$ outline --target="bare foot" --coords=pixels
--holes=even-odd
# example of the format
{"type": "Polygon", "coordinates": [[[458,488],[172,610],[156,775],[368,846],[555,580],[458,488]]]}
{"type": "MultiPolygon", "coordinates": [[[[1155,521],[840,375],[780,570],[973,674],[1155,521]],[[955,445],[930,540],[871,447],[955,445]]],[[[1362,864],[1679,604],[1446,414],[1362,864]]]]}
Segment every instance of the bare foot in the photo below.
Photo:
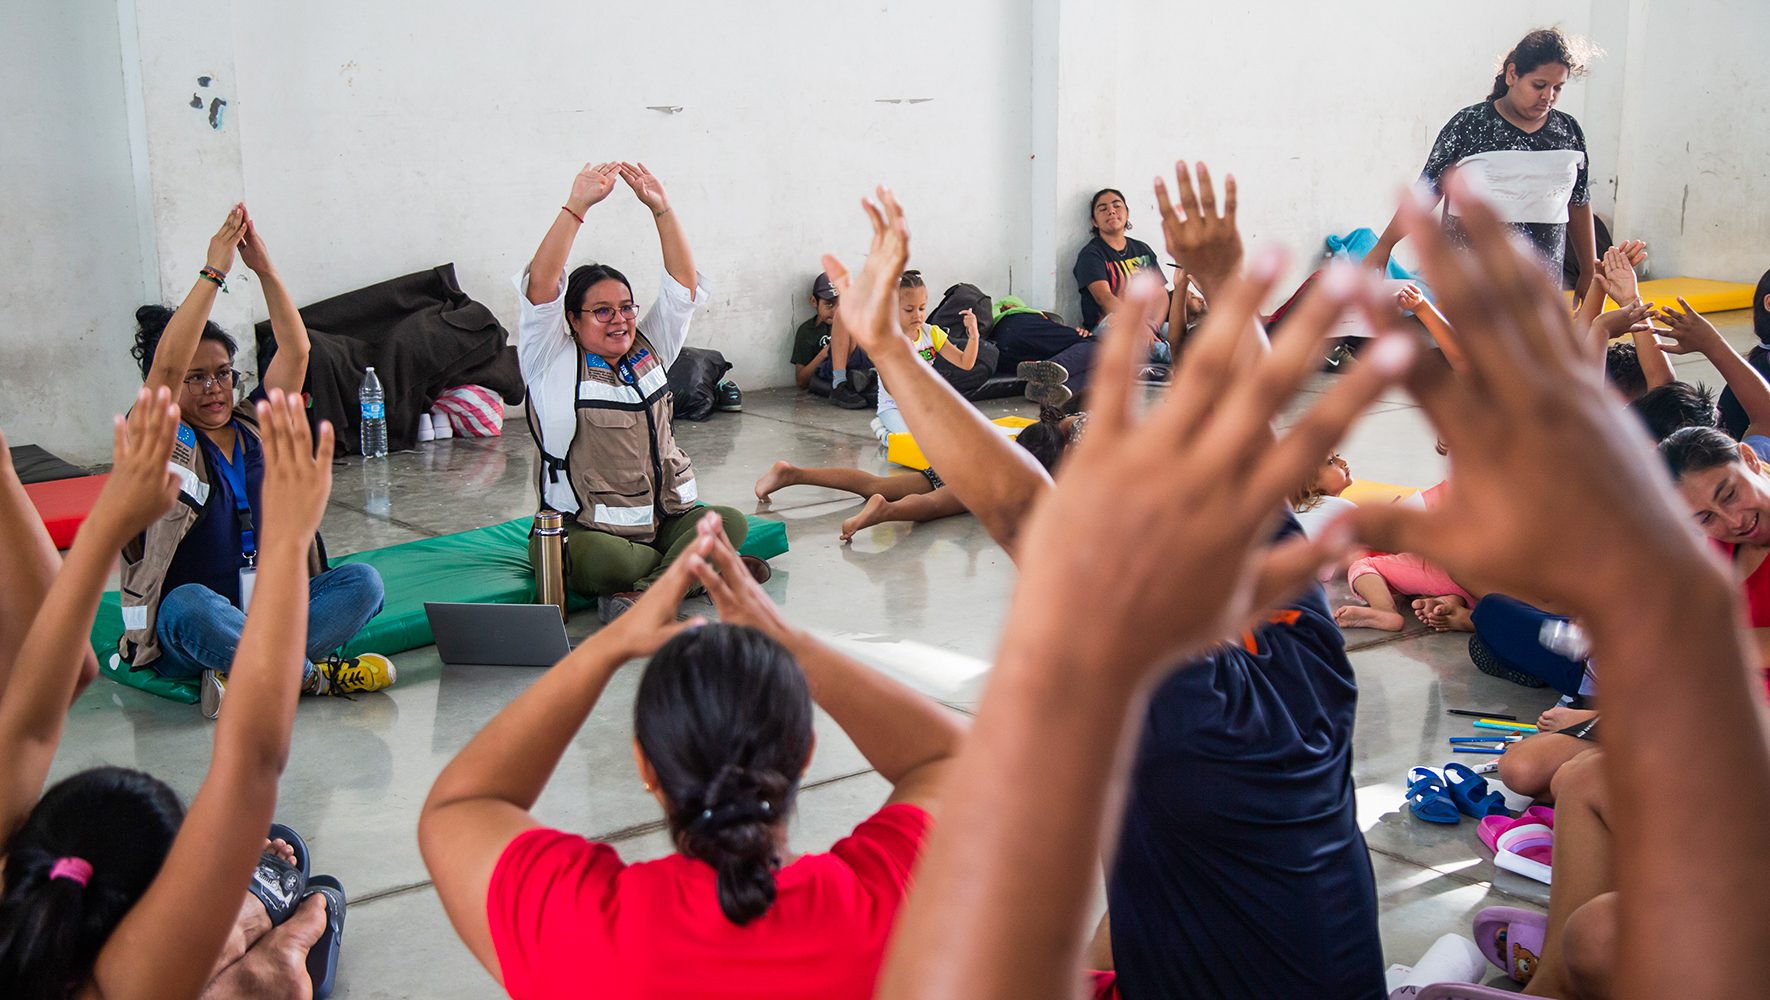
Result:
{"type": "Polygon", "coordinates": [[[788,462],[780,459],[764,475],[757,480],[754,490],[759,501],[768,501],[772,493],[790,484],[788,480],[790,474],[797,470],[788,462]]]}
{"type": "Polygon", "coordinates": [[[885,509],[888,503],[882,495],[874,495],[869,497],[861,512],[845,520],[840,527],[840,541],[849,542],[856,532],[885,521],[885,509]]]}
{"type": "Polygon", "coordinates": [[[306,966],[306,956],[326,928],[326,914],[323,896],[315,895],[304,901],[288,921],[264,935],[240,958],[223,969],[211,982],[202,995],[203,1000],[307,998],[311,997],[312,985],[306,966]]]}
{"type": "Polygon", "coordinates": [[[296,865],[297,859],[296,854],[292,846],[280,838],[272,840],[267,840],[262,853],[270,853],[277,857],[285,863],[292,866],[296,865]]]}
{"type": "Polygon", "coordinates": [[[1460,596],[1446,595],[1444,596],[1420,598],[1411,603],[1417,619],[1437,632],[1473,632],[1472,611],[1460,596]]]}
{"type": "Polygon", "coordinates": [[[1597,716],[1599,712],[1592,710],[1575,709],[1562,706],[1557,706],[1542,712],[1537,721],[1539,732],[1553,732],[1581,724],[1597,716]]]}
{"type": "Polygon", "coordinates": [[[1360,605],[1344,605],[1334,611],[1335,622],[1342,628],[1368,628],[1394,632],[1402,632],[1406,619],[1397,611],[1384,611],[1360,605]]]}

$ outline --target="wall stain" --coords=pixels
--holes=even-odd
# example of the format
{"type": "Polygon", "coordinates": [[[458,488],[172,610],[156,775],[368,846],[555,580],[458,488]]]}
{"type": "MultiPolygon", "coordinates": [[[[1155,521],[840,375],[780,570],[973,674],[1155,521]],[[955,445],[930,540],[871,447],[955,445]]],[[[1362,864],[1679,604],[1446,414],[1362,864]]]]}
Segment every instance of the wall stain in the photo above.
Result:
{"type": "Polygon", "coordinates": [[[211,76],[204,75],[197,78],[198,87],[207,88],[211,86],[213,79],[211,76]]]}
{"type": "Polygon", "coordinates": [[[200,97],[193,92],[190,102],[190,106],[194,109],[203,109],[203,103],[200,97]]]}
{"type": "Polygon", "coordinates": [[[224,110],[228,102],[220,98],[215,98],[210,102],[208,116],[209,124],[212,129],[217,131],[222,130],[224,110]]]}

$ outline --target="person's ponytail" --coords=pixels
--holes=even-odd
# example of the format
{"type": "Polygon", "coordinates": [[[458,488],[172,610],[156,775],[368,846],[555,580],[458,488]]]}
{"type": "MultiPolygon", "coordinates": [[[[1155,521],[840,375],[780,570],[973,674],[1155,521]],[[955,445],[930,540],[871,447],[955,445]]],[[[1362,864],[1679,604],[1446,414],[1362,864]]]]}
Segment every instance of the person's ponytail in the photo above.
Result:
{"type": "Polygon", "coordinates": [[[162,865],[183,816],[183,807],[169,787],[143,772],[111,767],[89,770],[66,779],[48,790],[6,846],[5,891],[0,896],[0,982],[9,985],[8,997],[59,1000],[72,996],[90,979],[96,958],[111,933],[145,892],[162,865]]]}
{"type": "Polygon", "coordinates": [[[758,630],[716,623],[682,633],[658,650],[644,672],[635,701],[635,736],[668,804],[668,823],[679,851],[714,868],[720,909],[733,924],[743,926],[765,915],[776,899],[776,875],[782,864],[782,836],[813,742],[811,701],[802,671],[787,650],[758,630]]]}
{"type": "Polygon", "coordinates": [[[795,783],[779,773],[755,772],[729,764],[715,778],[700,802],[701,810],[678,815],[683,853],[705,861],[716,870],[718,897],[722,912],[732,923],[742,926],[766,913],[776,898],[775,874],[781,865],[780,846],[776,833],[780,806],[795,783]]]}

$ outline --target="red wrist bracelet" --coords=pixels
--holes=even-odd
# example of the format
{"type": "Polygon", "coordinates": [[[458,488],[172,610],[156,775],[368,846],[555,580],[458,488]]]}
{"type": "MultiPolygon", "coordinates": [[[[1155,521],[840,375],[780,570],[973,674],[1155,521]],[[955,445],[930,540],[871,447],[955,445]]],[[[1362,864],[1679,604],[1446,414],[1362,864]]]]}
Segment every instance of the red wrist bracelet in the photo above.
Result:
{"type": "Polygon", "coordinates": [[[566,212],[577,220],[581,225],[584,224],[584,218],[576,212],[570,209],[569,207],[562,205],[561,210],[566,212]]]}

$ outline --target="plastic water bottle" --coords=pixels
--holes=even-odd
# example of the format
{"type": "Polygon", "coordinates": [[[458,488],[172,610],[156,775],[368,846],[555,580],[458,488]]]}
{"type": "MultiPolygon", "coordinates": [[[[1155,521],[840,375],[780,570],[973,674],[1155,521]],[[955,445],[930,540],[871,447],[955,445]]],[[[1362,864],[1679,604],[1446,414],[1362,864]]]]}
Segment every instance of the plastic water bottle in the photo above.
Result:
{"type": "Polygon", "coordinates": [[[373,367],[368,367],[359,392],[359,401],[361,409],[360,436],[361,452],[365,459],[385,458],[388,444],[384,390],[373,367]]]}

